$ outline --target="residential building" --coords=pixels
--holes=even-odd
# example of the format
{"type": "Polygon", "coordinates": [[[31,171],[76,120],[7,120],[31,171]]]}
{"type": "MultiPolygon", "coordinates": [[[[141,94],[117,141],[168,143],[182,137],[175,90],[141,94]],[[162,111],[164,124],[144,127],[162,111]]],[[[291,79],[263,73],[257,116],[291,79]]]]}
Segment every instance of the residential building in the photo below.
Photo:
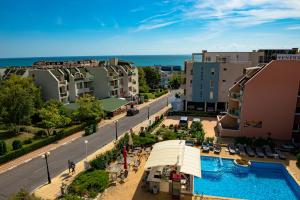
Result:
{"type": "Polygon", "coordinates": [[[264,54],[263,63],[268,63],[272,61],[272,60],[276,60],[278,55],[281,54],[299,54],[299,52],[298,48],[293,48],[289,49],[260,49],[257,51],[265,53],[264,54]]]}
{"type": "Polygon", "coordinates": [[[242,76],[244,69],[250,67],[258,65],[263,58],[263,52],[208,52],[204,50],[200,53],[193,53],[191,61],[185,61],[185,77],[183,87],[185,96],[184,99],[185,110],[195,110],[208,112],[219,111],[225,111],[227,107],[228,97],[228,89],[237,81],[238,77],[242,76]],[[196,56],[201,56],[201,60],[195,60],[196,56]]]}
{"type": "Polygon", "coordinates": [[[138,81],[138,72],[136,67],[134,67],[132,63],[118,60],[117,57],[108,61],[87,60],[79,61],[47,62],[49,61],[42,61],[34,63],[32,67],[22,68],[7,68],[4,70],[0,70],[0,76],[2,73],[2,79],[7,79],[12,74],[22,75],[24,77],[32,77],[34,81],[41,89],[42,96],[46,100],[55,99],[65,103],[74,102],[77,98],[86,94],[94,95],[97,99],[102,99],[110,97],[125,98],[129,100],[135,100],[139,92],[138,81]]]}
{"type": "Polygon", "coordinates": [[[239,137],[243,136],[252,137],[261,137],[265,138],[270,137],[281,140],[290,140],[293,138],[300,141],[300,61],[294,60],[275,60],[261,67],[255,67],[247,68],[243,77],[229,89],[229,94],[228,111],[226,115],[222,116],[218,116],[218,125],[219,135],[222,137],[239,137]]]}

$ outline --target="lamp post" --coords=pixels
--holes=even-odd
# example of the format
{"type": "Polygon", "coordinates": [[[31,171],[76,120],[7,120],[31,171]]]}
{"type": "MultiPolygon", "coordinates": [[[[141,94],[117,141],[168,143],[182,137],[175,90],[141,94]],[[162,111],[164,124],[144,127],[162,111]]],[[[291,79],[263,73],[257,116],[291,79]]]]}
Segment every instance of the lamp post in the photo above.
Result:
{"type": "Polygon", "coordinates": [[[150,118],[150,106],[147,107],[148,113],[148,121],[150,118]]]}
{"type": "Polygon", "coordinates": [[[118,120],[116,120],[115,123],[115,136],[117,142],[118,139],[118,120]]]}
{"type": "Polygon", "coordinates": [[[169,104],[169,99],[167,95],[167,107],[169,104]]]}
{"type": "Polygon", "coordinates": [[[87,160],[87,156],[88,156],[87,152],[87,148],[88,140],[85,140],[84,143],[85,143],[85,147],[86,157],[86,162],[87,160]]]}
{"type": "Polygon", "coordinates": [[[42,156],[43,159],[45,159],[47,172],[48,183],[50,184],[51,183],[51,179],[49,170],[48,161],[48,157],[50,156],[50,152],[45,152],[42,156]]]}

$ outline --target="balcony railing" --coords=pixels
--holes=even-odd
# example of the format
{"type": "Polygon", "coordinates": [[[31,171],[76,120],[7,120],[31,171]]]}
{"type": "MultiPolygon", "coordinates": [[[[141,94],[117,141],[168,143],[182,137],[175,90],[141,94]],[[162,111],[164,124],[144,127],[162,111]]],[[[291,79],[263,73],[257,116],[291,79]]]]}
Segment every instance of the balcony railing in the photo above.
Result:
{"type": "Polygon", "coordinates": [[[235,116],[239,117],[240,115],[240,109],[230,109],[229,112],[229,114],[235,116]]]}
{"type": "Polygon", "coordinates": [[[59,84],[62,85],[66,85],[67,83],[67,81],[66,80],[63,80],[59,81],[59,84]]]}
{"type": "Polygon", "coordinates": [[[241,100],[242,95],[239,93],[231,92],[230,95],[231,98],[234,99],[241,100]]]}
{"type": "Polygon", "coordinates": [[[61,92],[60,95],[60,97],[65,97],[69,94],[66,92],[61,92]]]}

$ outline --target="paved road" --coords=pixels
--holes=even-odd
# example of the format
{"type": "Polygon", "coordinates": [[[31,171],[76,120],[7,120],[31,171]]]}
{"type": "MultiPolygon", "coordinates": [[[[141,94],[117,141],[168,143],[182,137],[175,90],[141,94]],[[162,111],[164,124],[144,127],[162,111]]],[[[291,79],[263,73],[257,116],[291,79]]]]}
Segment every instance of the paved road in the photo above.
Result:
{"type": "MultiPolygon", "coordinates": [[[[76,162],[85,159],[85,151],[84,140],[88,140],[88,154],[91,154],[106,144],[115,139],[115,124],[109,124],[100,128],[96,133],[89,136],[80,138],[68,144],[62,146],[52,151],[48,161],[49,161],[50,174],[53,177],[61,173],[67,169],[67,160],[72,160],[76,162]]],[[[18,166],[15,168],[4,173],[0,174],[0,199],[6,199],[12,194],[16,192],[21,188],[25,188],[32,191],[39,186],[47,182],[45,161],[39,157],[37,157],[28,162],[18,166]]],[[[141,109],[139,114],[131,117],[125,117],[119,120],[118,125],[118,133],[120,135],[147,119],[147,108],[141,109]]],[[[151,115],[157,112],[167,105],[167,98],[165,97],[151,104],[150,109],[150,113],[151,115]]]]}

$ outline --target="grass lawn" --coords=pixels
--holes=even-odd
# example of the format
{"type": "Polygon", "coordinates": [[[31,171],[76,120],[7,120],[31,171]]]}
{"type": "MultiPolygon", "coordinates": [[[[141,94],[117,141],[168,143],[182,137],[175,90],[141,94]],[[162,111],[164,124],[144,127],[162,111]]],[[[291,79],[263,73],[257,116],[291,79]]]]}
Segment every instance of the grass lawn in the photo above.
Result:
{"type": "Polygon", "coordinates": [[[6,141],[7,150],[10,151],[12,150],[12,144],[14,140],[19,140],[23,142],[23,141],[34,137],[34,134],[32,133],[21,133],[17,135],[16,136],[4,139],[5,143],[6,141]]]}

